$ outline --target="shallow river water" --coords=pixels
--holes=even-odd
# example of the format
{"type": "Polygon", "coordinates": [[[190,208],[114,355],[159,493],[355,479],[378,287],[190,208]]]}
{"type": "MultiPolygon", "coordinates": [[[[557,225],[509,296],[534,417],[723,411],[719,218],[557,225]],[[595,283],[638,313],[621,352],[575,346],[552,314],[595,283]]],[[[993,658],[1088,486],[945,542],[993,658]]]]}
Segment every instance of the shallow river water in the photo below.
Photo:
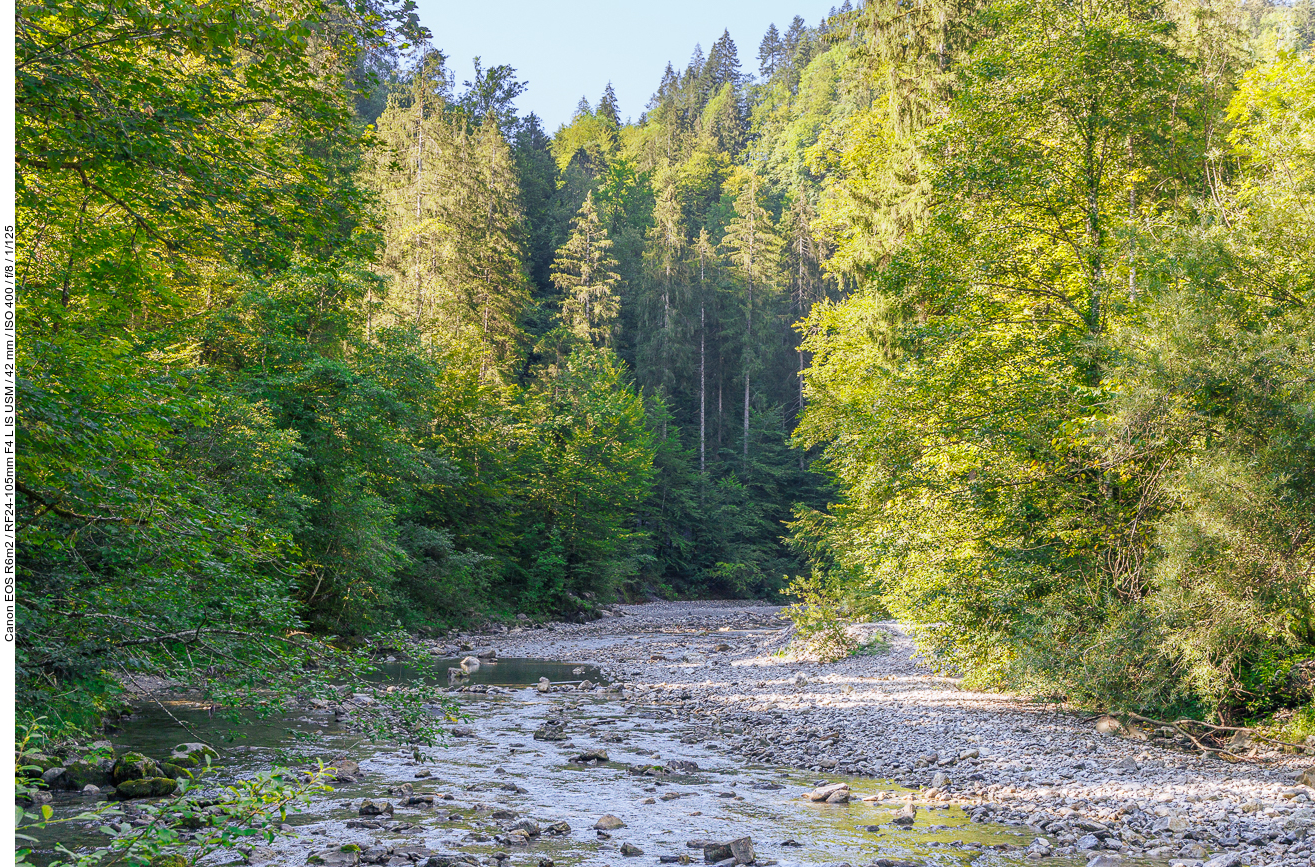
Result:
{"type": "MultiPolygon", "coordinates": [[[[867,803],[857,800],[866,794],[905,794],[898,786],[874,779],[827,776],[749,763],[688,735],[693,729],[663,708],[627,708],[619,695],[605,692],[537,692],[531,685],[544,676],[559,684],[600,679],[597,669],[532,660],[506,660],[482,668],[471,681],[494,685],[495,694],[461,693],[457,697],[473,735],[448,738],[441,746],[420,749],[374,746],[342,728],[331,711],[312,711],[237,727],[183,702],[168,708],[221,750],[216,781],[293,761],[347,754],[361,764],[361,780],[316,797],[308,810],[289,819],[297,834],[275,841],[271,864],[304,865],[309,854],[355,843],[364,850],[421,846],[435,853],[474,853],[490,864],[503,852],[502,867],[533,867],[546,858],[559,867],[657,864],[660,856],[704,857],[686,842],[752,837],[759,862],[786,866],[830,863],[871,864],[882,858],[945,865],[1020,863],[1031,836],[1019,827],[971,823],[959,808],[919,808],[915,825],[907,830],[889,823],[900,802],[867,803]],[[505,827],[522,818],[570,824],[570,834],[536,837],[528,848],[500,844],[505,827]],[[820,782],[849,782],[855,800],[847,805],[814,804],[801,797],[820,782]],[[393,821],[361,828],[357,809],[364,798],[395,804],[393,821]],[[411,782],[415,792],[452,796],[433,807],[405,807],[387,789],[411,782]],[[631,765],[660,766],[673,759],[696,762],[698,771],[656,778],[631,773],[631,765]],[[535,741],[533,732],[552,713],[566,717],[566,742],[535,741]],[[626,824],[605,838],[591,828],[600,816],[611,813],[626,824]],[[591,747],[605,749],[609,760],[590,767],[570,760],[591,747]],[[641,848],[644,855],[622,857],[623,842],[641,848]]],[[[145,706],[111,738],[117,749],[164,756],[175,743],[191,739],[157,706],[145,706]]],[[[446,660],[425,671],[398,665],[385,669],[386,679],[446,676],[446,660]]],[[[96,835],[87,830],[60,834],[65,846],[89,845],[96,835]]],[[[90,804],[66,798],[55,805],[61,813],[90,804]]]]}

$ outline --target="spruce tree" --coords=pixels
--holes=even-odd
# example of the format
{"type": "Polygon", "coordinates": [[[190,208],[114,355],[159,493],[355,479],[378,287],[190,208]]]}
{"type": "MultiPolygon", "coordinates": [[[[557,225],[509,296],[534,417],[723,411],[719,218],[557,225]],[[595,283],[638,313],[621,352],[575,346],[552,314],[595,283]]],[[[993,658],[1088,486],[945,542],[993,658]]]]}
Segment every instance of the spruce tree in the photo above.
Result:
{"type": "Polygon", "coordinates": [[[618,292],[620,278],[617,272],[617,263],[610,253],[612,243],[602,223],[590,191],[572,223],[571,236],[558,251],[552,270],[552,282],[563,295],[559,323],[577,339],[597,347],[612,346],[620,307],[618,292]]]}
{"type": "Polygon", "coordinates": [[[785,45],[775,24],[771,23],[760,45],[758,53],[760,75],[764,78],[770,78],[782,63],[784,57],[785,45]]]}
{"type": "Polygon", "coordinates": [[[605,119],[613,126],[619,127],[620,122],[618,101],[612,83],[609,81],[599,102],[596,114],[605,119]]]}

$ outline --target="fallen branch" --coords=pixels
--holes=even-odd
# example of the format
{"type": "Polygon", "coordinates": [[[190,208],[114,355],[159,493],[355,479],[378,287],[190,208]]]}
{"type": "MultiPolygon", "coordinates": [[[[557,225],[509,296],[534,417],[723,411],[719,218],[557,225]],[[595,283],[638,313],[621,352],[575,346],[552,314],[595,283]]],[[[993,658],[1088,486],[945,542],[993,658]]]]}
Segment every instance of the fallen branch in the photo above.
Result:
{"type": "Polygon", "coordinates": [[[1252,739],[1300,750],[1305,746],[1288,742],[1262,734],[1254,728],[1213,724],[1198,720],[1185,718],[1172,721],[1154,719],[1130,712],[1125,715],[1131,720],[1174,730],[1188,739],[1204,753],[1220,756],[1230,761],[1245,761],[1246,757],[1240,756],[1225,749],[1208,746],[1187,728],[1193,727],[1210,732],[1222,732],[1243,733],[1252,739]]]}

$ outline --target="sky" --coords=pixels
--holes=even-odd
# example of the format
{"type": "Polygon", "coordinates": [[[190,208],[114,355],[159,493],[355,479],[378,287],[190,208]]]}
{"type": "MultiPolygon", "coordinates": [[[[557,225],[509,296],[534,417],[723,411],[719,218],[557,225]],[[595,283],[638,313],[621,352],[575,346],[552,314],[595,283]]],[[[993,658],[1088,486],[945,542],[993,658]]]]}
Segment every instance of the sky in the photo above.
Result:
{"type": "Polygon", "coordinates": [[[516,69],[520,80],[530,85],[516,103],[521,114],[537,113],[550,133],[569,120],[582,95],[595,107],[609,80],[616,91],[622,119],[638,119],[656,88],[668,60],[680,71],[687,63],[697,42],[705,52],[727,28],[738,49],[743,72],[757,74],[757,48],[770,23],[783,32],[796,14],[802,16],[809,26],[816,26],[838,0],[665,0],[661,2],[624,0],[417,0],[419,20],[433,32],[433,46],[448,56],[458,88],[473,77],[472,57],[479,56],[485,68],[506,63],[516,69]]]}

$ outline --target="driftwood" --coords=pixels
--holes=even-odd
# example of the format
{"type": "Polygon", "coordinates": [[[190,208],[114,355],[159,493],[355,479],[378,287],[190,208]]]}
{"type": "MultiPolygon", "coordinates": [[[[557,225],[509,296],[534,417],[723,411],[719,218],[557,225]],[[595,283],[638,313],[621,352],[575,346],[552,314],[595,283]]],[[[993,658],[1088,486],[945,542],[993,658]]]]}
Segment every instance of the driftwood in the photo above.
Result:
{"type": "Polygon", "coordinates": [[[1204,737],[1221,742],[1214,734],[1220,732],[1243,733],[1252,739],[1299,750],[1304,749],[1304,745],[1287,742],[1261,733],[1254,728],[1213,724],[1197,720],[1184,718],[1172,721],[1155,719],[1129,712],[1122,715],[1130,720],[1173,730],[1190,740],[1203,754],[1214,755],[1231,762],[1246,761],[1247,757],[1238,755],[1223,747],[1216,747],[1203,742],[1204,737]]]}

